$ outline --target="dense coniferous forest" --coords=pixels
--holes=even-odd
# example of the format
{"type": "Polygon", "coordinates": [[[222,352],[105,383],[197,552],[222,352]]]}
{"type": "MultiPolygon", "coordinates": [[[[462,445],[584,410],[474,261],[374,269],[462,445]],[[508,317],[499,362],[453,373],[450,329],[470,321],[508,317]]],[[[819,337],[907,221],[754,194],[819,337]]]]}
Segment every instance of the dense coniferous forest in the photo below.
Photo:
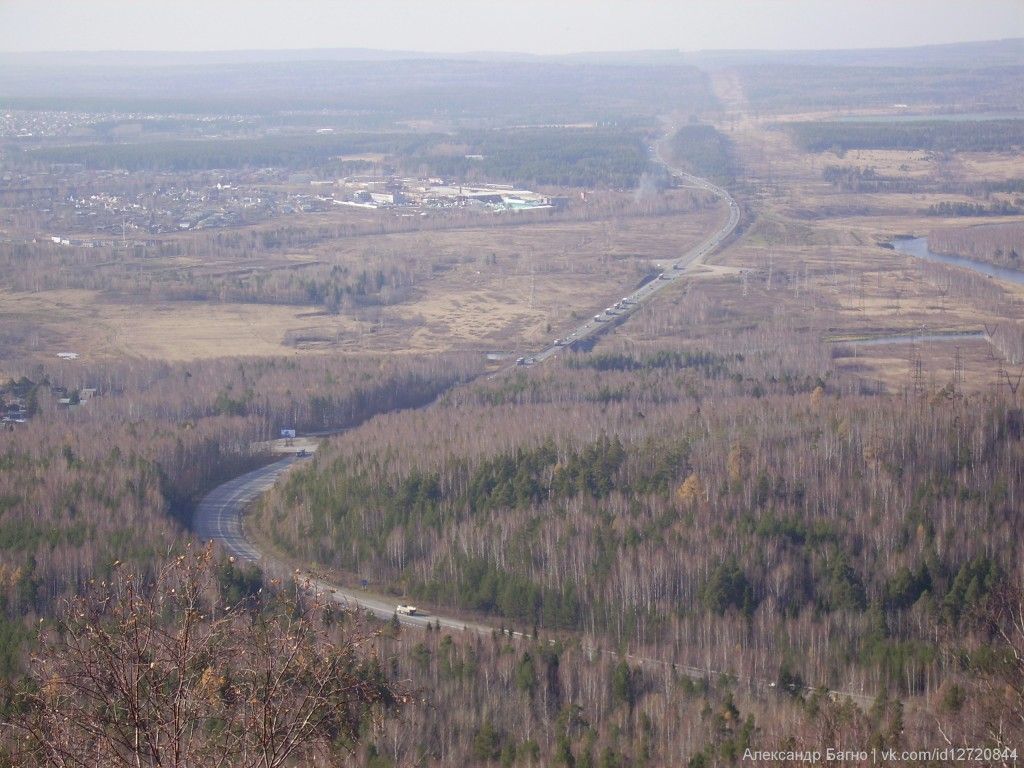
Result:
{"type": "Polygon", "coordinates": [[[729,183],[735,179],[735,163],[731,146],[727,137],[713,127],[706,125],[687,125],[678,129],[670,140],[669,150],[673,159],[693,174],[709,178],[721,183],[729,183]]]}
{"type": "Polygon", "coordinates": [[[857,122],[789,123],[786,128],[800,146],[807,151],[818,152],[831,150],[839,154],[856,149],[885,149],[924,150],[940,152],[963,151],[1012,151],[1024,146],[1024,120],[965,120],[932,120],[888,122],[881,121],[857,122]]]}
{"type": "Polygon", "coordinates": [[[466,148],[463,154],[452,154],[446,157],[435,147],[426,147],[402,160],[402,165],[414,172],[428,170],[431,175],[460,179],[466,178],[495,179],[527,186],[585,187],[635,187],[639,178],[648,168],[649,162],[645,154],[644,135],[641,131],[610,128],[533,128],[483,132],[464,132],[449,138],[450,145],[466,148]],[[466,154],[483,156],[478,159],[467,158],[466,154]]]}
{"type": "Polygon", "coordinates": [[[131,171],[151,171],[164,170],[181,172],[220,169],[277,167],[314,168],[326,165],[330,158],[340,155],[374,152],[395,154],[413,151],[417,146],[431,141],[431,135],[362,133],[339,135],[321,135],[313,134],[231,139],[200,139],[123,143],[86,144],[36,149],[27,154],[26,161],[41,163],[79,163],[90,169],[121,169],[131,171]]]}
{"type": "Polygon", "coordinates": [[[648,165],[642,132],[615,128],[548,128],[458,132],[452,135],[399,133],[301,134],[257,138],[209,139],[92,144],[34,149],[25,154],[24,163],[79,163],[90,169],[187,172],[208,170],[279,167],[325,171],[335,165],[337,156],[382,153],[408,174],[456,179],[475,178],[526,185],[633,188],[648,165]]]}

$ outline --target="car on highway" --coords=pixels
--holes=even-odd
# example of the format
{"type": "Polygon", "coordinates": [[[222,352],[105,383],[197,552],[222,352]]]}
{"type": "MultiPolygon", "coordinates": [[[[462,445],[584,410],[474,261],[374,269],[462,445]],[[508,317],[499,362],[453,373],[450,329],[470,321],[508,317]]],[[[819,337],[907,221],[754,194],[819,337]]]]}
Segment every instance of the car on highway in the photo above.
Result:
{"type": "Polygon", "coordinates": [[[412,616],[417,614],[418,608],[413,605],[398,605],[396,608],[396,614],[407,615],[412,616]]]}

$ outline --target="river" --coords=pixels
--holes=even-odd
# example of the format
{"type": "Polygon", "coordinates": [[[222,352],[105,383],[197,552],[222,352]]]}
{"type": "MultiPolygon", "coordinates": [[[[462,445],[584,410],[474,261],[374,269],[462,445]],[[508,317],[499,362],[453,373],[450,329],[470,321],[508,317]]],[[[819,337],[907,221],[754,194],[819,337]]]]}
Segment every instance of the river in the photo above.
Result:
{"type": "Polygon", "coordinates": [[[896,251],[924,259],[972,270],[990,277],[1019,284],[1024,284],[1024,271],[997,266],[978,260],[956,256],[935,253],[929,250],[926,237],[896,239],[892,241],[892,245],[896,251]]]}

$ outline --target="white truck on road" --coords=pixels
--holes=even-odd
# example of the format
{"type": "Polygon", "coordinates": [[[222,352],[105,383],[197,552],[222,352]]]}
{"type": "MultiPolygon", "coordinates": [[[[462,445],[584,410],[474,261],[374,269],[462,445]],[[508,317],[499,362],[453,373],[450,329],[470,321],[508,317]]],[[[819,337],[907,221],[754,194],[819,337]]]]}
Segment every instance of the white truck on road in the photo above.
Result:
{"type": "Polygon", "coordinates": [[[409,616],[416,615],[418,610],[416,606],[410,605],[398,605],[396,608],[396,613],[409,616]]]}

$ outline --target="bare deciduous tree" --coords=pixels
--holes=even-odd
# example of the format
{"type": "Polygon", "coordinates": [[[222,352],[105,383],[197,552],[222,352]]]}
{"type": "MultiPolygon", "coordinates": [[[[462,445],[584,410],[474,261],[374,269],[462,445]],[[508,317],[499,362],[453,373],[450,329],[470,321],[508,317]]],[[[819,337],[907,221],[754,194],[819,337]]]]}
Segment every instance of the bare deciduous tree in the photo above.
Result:
{"type": "Polygon", "coordinates": [[[69,602],[54,631],[46,632],[29,668],[34,690],[21,696],[16,716],[6,726],[19,766],[243,766],[255,768],[329,763],[354,748],[367,725],[377,723],[404,701],[404,696],[388,683],[370,647],[374,634],[349,631],[340,641],[332,640],[317,616],[324,606],[298,599],[274,598],[228,607],[219,599],[210,549],[188,552],[168,562],[148,579],[124,571],[69,602]]]}

